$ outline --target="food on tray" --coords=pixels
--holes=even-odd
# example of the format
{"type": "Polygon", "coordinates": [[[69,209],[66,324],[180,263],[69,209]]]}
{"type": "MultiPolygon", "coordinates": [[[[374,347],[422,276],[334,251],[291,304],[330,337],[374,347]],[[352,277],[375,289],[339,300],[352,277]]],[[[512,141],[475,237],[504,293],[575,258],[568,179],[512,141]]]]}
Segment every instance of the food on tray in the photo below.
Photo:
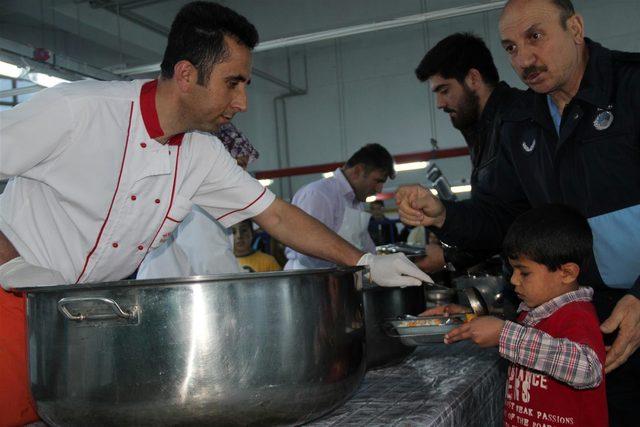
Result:
{"type": "Polygon", "coordinates": [[[407,320],[396,323],[395,327],[414,327],[435,326],[439,326],[455,324],[462,324],[470,321],[477,316],[471,313],[448,316],[426,317],[407,320]]]}

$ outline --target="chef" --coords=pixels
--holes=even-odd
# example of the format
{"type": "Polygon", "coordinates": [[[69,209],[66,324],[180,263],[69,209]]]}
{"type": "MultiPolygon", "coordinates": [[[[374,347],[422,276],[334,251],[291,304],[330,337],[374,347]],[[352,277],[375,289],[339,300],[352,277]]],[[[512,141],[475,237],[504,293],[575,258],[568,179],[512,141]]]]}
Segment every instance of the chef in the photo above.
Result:
{"type": "MultiPolygon", "coordinates": [[[[364,211],[364,203],[367,197],[380,192],[387,179],[395,177],[393,158],[385,148],[378,144],[368,144],[361,148],[348,159],[344,166],[335,170],[332,177],[326,178],[313,182],[298,190],[293,198],[292,203],[320,221],[330,229],[355,246],[366,252],[375,252],[375,245],[368,231],[370,214],[364,211]]],[[[301,253],[291,248],[286,248],[285,253],[288,260],[284,270],[331,267],[334,263],[301,253]]]]}
{"type": "MultiPolygon", "coordinates": [[[[226,227],[251,217],[266,231],[297,250],[344,265],[369,265],[372,279],[381,285],[416,285],[429,278],[405,258],[377,257],[355,248],[308,215],[281,200],[240,168],[210,133],[247,108],[246,88],[250,81],[251,50],[259,41],[254,25],[230,9],[208,1],[185,4],[172,23],[158,81],[105,82],[87,81],[60,85],[42,92],[11,110],[0,112],[0,178],[11,177],[0,199],[0,285],[7,290],[25,286],[117,280],[132,274],[150,250],[161,246],[195,205],[199,205],[226,227]]],[[[22,425],[38,419],[28,392],[24,305],[22,295],[0,290],[0,425],[22,425]]]]}

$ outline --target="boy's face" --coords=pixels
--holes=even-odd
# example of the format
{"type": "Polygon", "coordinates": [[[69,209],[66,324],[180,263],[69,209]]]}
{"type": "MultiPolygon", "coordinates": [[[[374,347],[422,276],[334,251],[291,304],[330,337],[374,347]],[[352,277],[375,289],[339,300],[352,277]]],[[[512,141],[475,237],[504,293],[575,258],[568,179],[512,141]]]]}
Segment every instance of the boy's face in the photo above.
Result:
{"type": "Polygon", "coordinates": [[[515,287],[515,291],[519,298],[530,308],[534,308],[554,298],[563,294],[577,289],[578,287],[576,280],[579,270],[576,264],[568,263],[563,265],[555,271],[551,271],[544,265],[521,256],[516,259],[508,259],[514,270],[511,278],[511,282],[515,287]]]}
{"type": "Polygon", "coordinates": [[[253,231],[250,225],[244,222],[233,225],[232,227],[234,239],[234,253],[238,256],[243,256],[247,254],[251,253],[251,245],[253,237],[253,231]]]}

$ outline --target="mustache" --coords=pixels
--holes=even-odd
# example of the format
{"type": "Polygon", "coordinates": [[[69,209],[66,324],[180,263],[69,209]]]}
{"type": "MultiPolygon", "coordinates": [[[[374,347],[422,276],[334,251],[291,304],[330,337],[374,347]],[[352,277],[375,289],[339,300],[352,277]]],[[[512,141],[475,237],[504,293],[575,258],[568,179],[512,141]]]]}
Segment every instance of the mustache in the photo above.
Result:
{"type": "Polygon", "coordinates": [[[522,75],[525,80],[529,78],[532,74],[548,71],[548,68],[545,66],[539,66],[541,67],[534,66],[530,66],[526,68],[523,71],[522,75]]]}
{"type": "Polygon", "coordinates": [[[443,111],[446,113],[450,113],[455,112],[455,111],[456,110],[452,109],[446,107],[442,109],[444,110],[443,111]]]}

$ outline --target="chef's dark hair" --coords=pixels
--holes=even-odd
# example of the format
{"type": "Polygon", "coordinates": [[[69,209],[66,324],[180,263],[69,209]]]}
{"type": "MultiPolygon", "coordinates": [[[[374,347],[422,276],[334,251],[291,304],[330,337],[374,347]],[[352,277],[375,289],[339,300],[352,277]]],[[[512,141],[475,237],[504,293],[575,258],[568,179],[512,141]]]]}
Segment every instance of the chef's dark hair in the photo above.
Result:
{"type": "Polygon", "coordinates": [[[393,157],[390,154],[382,145],[375,143],[364,145],[349,158],[345,164],[347,168],[356,166],[358,164],[363,164],[367,174],[374,170],[383,170],[391,180],[395,178],[395,173],[393,157]]]}
{"type": "Polygon", "coordinates": [[[533,209],[519,216],[510,227],[503,243],[503,249],[506,256],[510,259],[516,259],[522,257],[544,265],[551,271],[555,271],[564,263],[576,263],[581,269],[592,253],[593,238],[590,226],[584,216],[574,209],[565,205],[547,204],[533,209]]]}
{"type": "Polygon", "coordinates": [[[482,39],[471,33],[455,33],[441,40],[431,49],[425,55],[415,71],[416,76],[422,83],[438,73],[445,79],[453,78],[462,84],[471,68],[478,70],[486,84],[494,87],[499,81],[499,75],[491,53],[482,39]]]}
{"type": "Polygon", "coordinates": [[[173,21],[168,38],[168,42],[161,66],[161,75],[165,78],[173,78],[175,64],[182,60],[188,60],[198,71],[198,84],[206,86],[212,69],[215,64],[225,61],[228,56],[228,50],[224,40],[225,35],[231,37],[236,41],[250,49],[254,48],[259,40],[256,28],[244,17],[232,10],[216,3],[201,1],[195,1],[182,7],[173,21]]]}

